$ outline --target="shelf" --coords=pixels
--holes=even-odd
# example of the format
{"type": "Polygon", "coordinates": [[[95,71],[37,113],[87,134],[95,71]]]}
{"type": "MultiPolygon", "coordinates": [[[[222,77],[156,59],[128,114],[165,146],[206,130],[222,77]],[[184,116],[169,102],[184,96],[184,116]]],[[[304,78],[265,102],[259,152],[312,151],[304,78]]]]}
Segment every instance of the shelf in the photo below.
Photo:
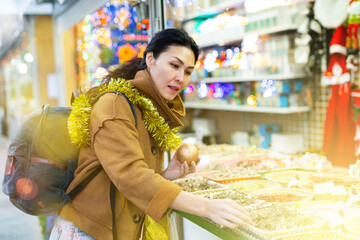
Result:
{"type": "Polygon", "coordinates": [[[288,80],[299,79],[303,79],[307,77],[308,76],[304,73],[305,74],[276,74],[260,75],[243,77],[243,76],[239,77],[235,76],[229,77],[220,77],[200,78],[196,79],[191,82],[197,83],[203,81],[206,83],[211,83],[218,82],[222,83],[231,82],[244,82],[257,81],[261,81],[265,79],[280,80],[288,80]]]}
{"type": "Polygon", "coordinates": [[[239,41],[248,36],[256,34],[257,35],[264,35],[278,33],[288,31],[295,30],[299,27],[295,25],[287,25],[285,26],[273,27],[262,29],[257,31],[249,32],[245,32],[241,26],[229,28],[221,29],[215,32],[206,33],[202,34],[190,34],[194,39],[200,48],[212,46],[217,45],[224,45],[229,44],[236,41],[239,41]]]}
{"type": "Polygon", "coordinates": [[[305,106],[295,107],[253,107],[245,105],[241,105],[219,104],[213,104],[194,102],[188,102],[184,102],[186,108],[191,109],[201,109],[216,110],[229,111],[250,112],[260,113],[281,114],[288,114],[301,113],[308,112],[310,111],[310,107],[305,106]]]}
{"type": "Polygon", "coordinates": [[[223,0],[222,2],[218,4],[212,5],[209,7],[205,8],[205,10],[201,11],[199,11],[188,14],[185,15],[184,19],[181,19],[181,21],[187,21],[195,19],[200,18],[203,16],[205,16],[205,17],[209,15],[219,14],[227,10],[228,9],[235,8],[243,5],[243,3],[242,1],[234,0],[223,0]]]}

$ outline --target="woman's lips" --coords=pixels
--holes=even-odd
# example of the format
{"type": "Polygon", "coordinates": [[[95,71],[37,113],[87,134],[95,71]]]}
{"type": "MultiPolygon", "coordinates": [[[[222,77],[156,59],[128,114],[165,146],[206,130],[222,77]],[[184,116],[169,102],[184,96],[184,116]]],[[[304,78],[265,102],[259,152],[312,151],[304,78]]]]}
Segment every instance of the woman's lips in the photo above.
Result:
{"type": "Polygon", "coordinates": [[[180,89],[179,88],[175,86],[169,86],[171,85],[168,86],[171,91],[176,92],[180,89]]]}

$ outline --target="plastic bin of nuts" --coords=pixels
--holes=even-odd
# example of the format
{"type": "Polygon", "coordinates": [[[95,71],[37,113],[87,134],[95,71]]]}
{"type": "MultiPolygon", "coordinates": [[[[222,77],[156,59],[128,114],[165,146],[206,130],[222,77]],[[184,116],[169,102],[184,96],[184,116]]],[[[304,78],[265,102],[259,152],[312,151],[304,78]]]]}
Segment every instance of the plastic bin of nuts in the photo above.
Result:
{"type": "Polygon", "coordinates": [[[191,177],[187,178],[183,178],[175,180],[173,182],[183,188],[184,191],[189,192],[195,194],[200,194],[204,193],[211,192],[223,191],[224,189],[228,189],[227,187],[223,185],[216,182],[211,181],[205,178],[199,177],[191,177]]]}
{"type": "Polygon", "coordinates": [[[287,171],[278,171],[272,172],[265,174],[264,178],[267,180],[281,184],[283,187],[287,187],[289,183],[294,177],[298,178],[298,180],[301,180],[302,178],[313,174],[312,172],[304,171],[291,170],[287,171]]]}
{"type": "Polygon", "coordinates": [[[314,196],[312,192],[300,189],[284,188],[280,188],[282,189],[265,189],[254,191],[253,194],[257,196],[258,199],[263,200],[269,202],[280,202],[288,204],[294,204],[311,200],[314,196]]]}
{"type": "Polygon", "coordinates": [[[248,206],[250,205],[259,203],[259,200],[255,198],[255,196],[253,194],[244,192],[237,192],[230,190],[222,190],[224,191],[210,192],[198,194],[201,196],[205,198],[214,199],[231,199],[238,203],[239,205],[244,206],[248,206]]]}
{"type": "Polygon", "coordinates": [[[216,173],[212,174],[206,177],[210,180],[223,184],[226,184],[240,181],[251,180],[260,179],[261,175],[254,171],[240,167],[236,167],[238,168],[225,168],[216,173]]]}
{"type": "MultiPolygon", "coordinates": [[[[275,202],[273,203],[266,203],[250,206],[251,210],[249,212],[253,222],[253,225],[243,225],[234,230],[235,233],[241,236],[255,236],[247,239],[271,239],[272,237],[276,237],[312,231],[323,230],[324,228],[324,222],[320,219],[300,212],[295,209],[294,208],[282,203],[275,202]]],[[[250,209],[247,206],[246,209],[250,209]]]]}
{"type": "Polygon", "coordinates": [[[241,181],[228,184],[227,186],[231,189],[241,191],[251,192],[262,189],[277,188],[281,188],[281,185],[278,183],[273,182],[265,180],[244,180],[246,181],[241,181]]]}
{"type": "Polygon", "coordinates": [[[271,240],[305,240],[303,239],[310,240],[359,240],[360,238],[341,232],[332,230],[325,230],[323,231],[313,231],[283,236],[275,237],[271,238],[271,240]]]}
{"type": "Polygon", "coordinates": [[[344,228],[346,232],[353,235],[357,237],[357,239],[360,239],[360,216],[356,215],[348,217],[345,217],[343,224],[344,228]]]}

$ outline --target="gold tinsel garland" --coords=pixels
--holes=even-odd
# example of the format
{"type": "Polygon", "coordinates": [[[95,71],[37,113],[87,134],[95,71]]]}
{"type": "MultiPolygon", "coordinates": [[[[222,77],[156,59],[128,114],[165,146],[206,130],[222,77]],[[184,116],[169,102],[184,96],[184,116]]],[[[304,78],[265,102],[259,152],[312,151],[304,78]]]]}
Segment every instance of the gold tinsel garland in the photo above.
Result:
{"type": "MultiPolygon", "coordinates": [[[[143,120],[148,131],[154,139],[162,151],[173,150],[179,147],[181,143],[181,140],[177,132],[177,129],[170,129],[164,118],[160,115],[150,99],[146,98],[141,92],[128,81],[121,79],[112,79],[108,85],[101,85],[99,89],[99,94],[106,91],[117,91],[125,95],[132,103],[140,108],[143,116],[143,120]]],[[[95,97],[90,97],[84,94],[80,94],[74,101],[72,105],[72,109],[68,121],[68,129],[71,141],[76,147],[88,146],[90,142],[89,126],[91,110],[92,110],[91,102],[95,97]]]]}

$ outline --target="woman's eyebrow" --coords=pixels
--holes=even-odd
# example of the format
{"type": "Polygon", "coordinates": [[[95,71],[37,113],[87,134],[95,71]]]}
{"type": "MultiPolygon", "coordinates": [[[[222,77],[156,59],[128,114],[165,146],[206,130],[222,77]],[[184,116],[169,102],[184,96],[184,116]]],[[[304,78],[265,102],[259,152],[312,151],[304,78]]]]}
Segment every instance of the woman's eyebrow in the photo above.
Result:
{"type": "MultiPolygon", "coordinates": [[[[172,57],[175,58],[183,65],[184,65],[184,62],[179,58],[175,56],[172,57]]],[[[194,69],[194,66],[190,66],[186,68],[194,69]]]]}

